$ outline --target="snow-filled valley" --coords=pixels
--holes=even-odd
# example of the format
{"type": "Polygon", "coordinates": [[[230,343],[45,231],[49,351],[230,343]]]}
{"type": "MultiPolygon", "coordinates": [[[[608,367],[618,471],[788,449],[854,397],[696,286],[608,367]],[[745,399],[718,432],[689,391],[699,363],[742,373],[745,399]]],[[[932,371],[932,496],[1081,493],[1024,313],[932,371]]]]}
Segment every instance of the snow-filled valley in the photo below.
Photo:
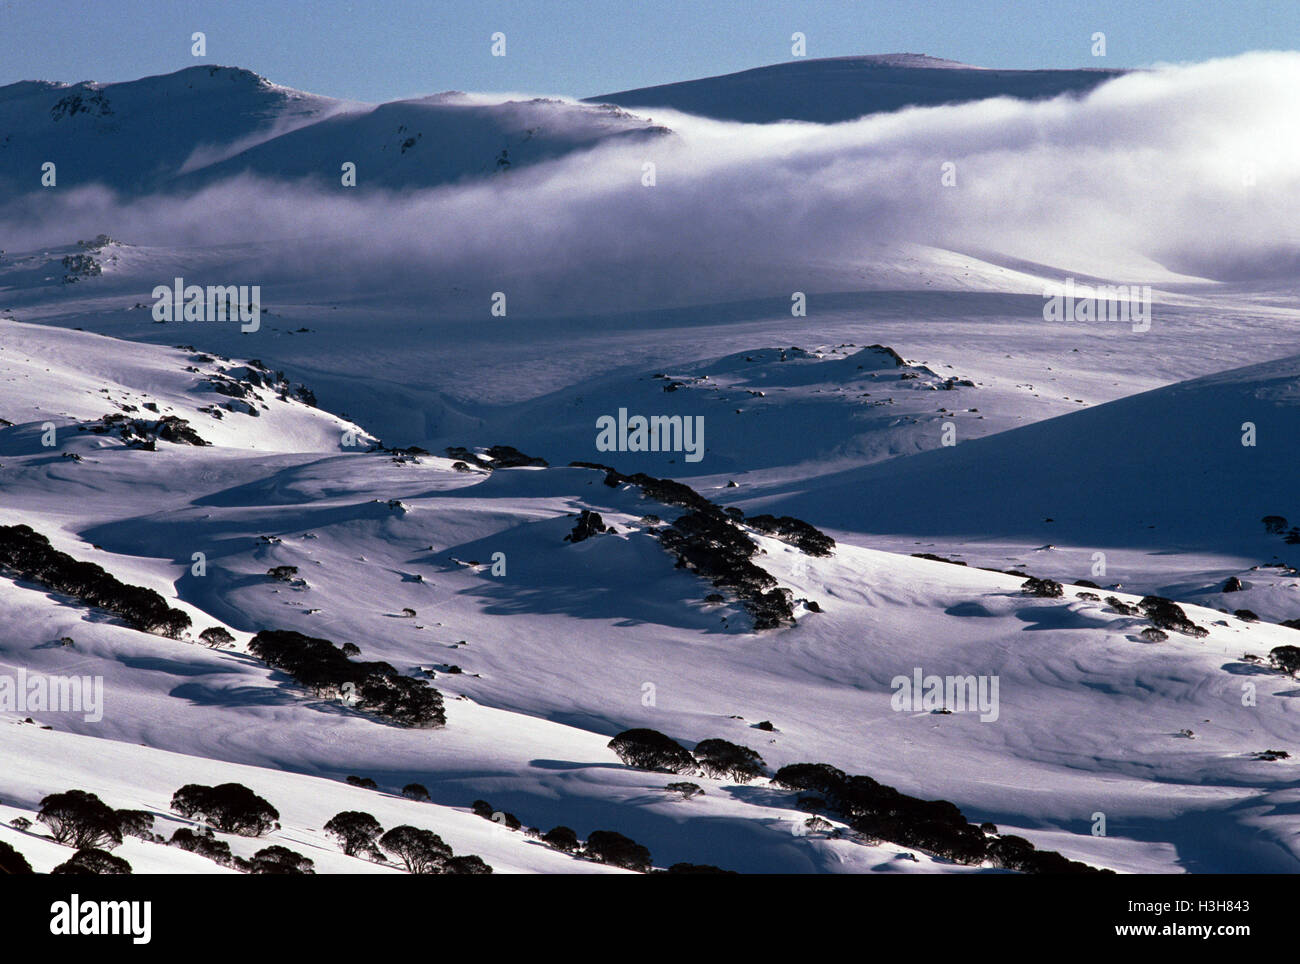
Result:
{"type": "Polygon", "coordinates": [[[392,852],[347,854],[325,825],[346,810],[432,831],[458,856],[474,854],[496,873],[594,873],[710,867],[745,873],[995,873],[1032,869],[1015,842],[1115,873],[1293,873],[1300,869],[1300,650],[1300,591],[1300,327],[1296,89],[1300,54],[1273,53],[1149,71],[987,71],[916,55],[813,60],[602,97],[503,98],[453,92],[375,106],[282,88],[243,69],[204,66],[121,84],[20,83],[0,88],[0,837],[39,873],[73,856],[41,817],[45,798],[75,788],[154,822],[113,849],[137,873],[234,873],[275,845],[307,858],[317,873],[403,873],[392,852]],[[244,784],[278,812],[258,836],[218,829],[229,859],[174,843],[212,818],[174,805],[181,786],[244,784]],[[155,593],[188,621],[170,634],[69,588],[71,563],[26,562],[48,550],[155,593]],[[1147,291],[1145,317],[1051,320],[1044,302],[1065,283],[1147,291]],[[346,646],[357,683],[314,677],[271,648],[274,629],[346,646]],[[369,696],[363,676],[441,695],[442,725],[411,725],[369,696]],[[27,682],[76,677],[103,686],[94,712],[32,704],[27,682]],[[614,738],[632,729],[666,734],[686,763],[647,765],[614,738]],[[213,286],[241,286],[220,321],[158,306],[192,284],[203,315],[213,286]],[[748,773],[707,765],[712,740],[749,748],[762,760],[748,773]],[[645,862],[599,849],[597,831],[620,833],[648,850],[645,862]],[[949,689],[924,699],[930,678],[970,680],[978,707],[949,689]],[[839,777],[810,777],[793,764],[827,764],[839,777]],[[589,846],[559,846],[558,826],[589,846]]]}

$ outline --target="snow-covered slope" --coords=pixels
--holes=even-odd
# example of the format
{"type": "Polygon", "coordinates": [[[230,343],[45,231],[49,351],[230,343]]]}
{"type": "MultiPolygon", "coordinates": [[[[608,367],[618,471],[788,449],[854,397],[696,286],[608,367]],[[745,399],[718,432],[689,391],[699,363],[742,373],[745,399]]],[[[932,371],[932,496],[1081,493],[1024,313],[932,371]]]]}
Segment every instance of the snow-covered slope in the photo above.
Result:
{"type": "Polygon", "coordinates": [[[341,159],[356,165],[358,187],[421,188],[500,173],[606,143],[632,139],[652,140],[669,132],[611,106],[589,106],[553,99],[496,102],[457,94],[443,94],[417,100],[393,102],[370,109],[336,114],[308,127],[298,128],[178,179],[178,186],[193,187],[245,172],[271,178],[304,179],[332,185],[340,183],[341,159]]]}
{"type": "Polygon", "coordinates": [[[791,120],[831,124],[870,114],[912,107],[960,103],[990,97],[1043,98],[1069,93],[1082,93],[1123,72],[1114,70],[1003,70],[978,68],[948,60],[916,54],[880,55],[800,59],[725,75],[599,95],[588,99],[594,102],[616,104],[630,108],[667,108],[716,119],[756,123],[791,120]]]}
{"type": "MultiPolygon", "coordinates": [[[[743,870],[938,870],[943,864],[899,862],[901,849],[797,832],[804,818],[788,792],[693,778],[706,793],[684,802],[661,790],[668,778],[622,767],[604,744],[616,731],[648,725],[692,744],[710,736],[752,746],[772,768],[799,761],[826,761],[918,795],[954,799],[973,819],[987,819],[1068,856],[1129,870],[1289,867],[1284,824],[1255,816],[1286,783],[1289,764],[1252,761],[1251,754],[1287,742],[1289,704],[1241,654],[1263,655],[1295,634],[1187,607],[1207,638],[1150,645],[1139,640],[1144,621],[1115,613],[1104,603],[1028,599],[1015,577],[841,545],[830,559],[812,558],[757,533],[765,568],[824,612],[801,612],[796,626],[755,636],[735,603],[704,603],[708,582],[676,569],[642,517],[670,511],[588,469],[453,470],[451,459],[324,451],[272,455],[276,412],[246,420],[245,451],[159,443],[157,452],[71,437],[58,450],[84,455],[74,463],[11,443],[23,423],[2,430],[5,525],[26,522],[47,532],[65,552],[98,562],[126,581],[157,587],[195,615],[195,627],[225,625],[237,636],[236,652],[213,651],[107,622],[78,605],[51,606],[43,590],[5,580],[0,591],[9,672],[102,675],[105,688],[103,720],[74,714],[12,714],[0,733],[7,753],[26,762],[7,771],[0,799],[29,819],[42,795],[71,787],[95,790],[117,807],[148,808],[166,823],[168,794],[185,782],[239,780],[263,794],[283,813],[275,839],[319,861],[319,870],[359,870],[321,835],[321,826],[338,809],[374,811],[385,824],[410,819],[503,870],[564,870],[543,847],[464,811],[478,797],[515,812],[527,824],[619,829],[650,848],[659,865],[687,860],[743,870]],[[364,657],[427,671],[448,700],[448,726],[434,732],[386,726],[317,699],[238,651],[261,628],[289,628],[360,645],[364,657]],[[889,681],[916,668],[991,674],[1002,680],[999,719],[894,712],[889,681]],[[615,532],[574,544],[564,541],[582,507],[599,511],[615,532]],[[410,804],[390,796],[410,781],[428,786],[434,803],[410,804]],[[1234,696],[1243,677],[1263,683],[1259,707],[1241,707],[1234,696]],[[270,566],[294,565],[304,582],[296,586],[265,577],[270,566]],[[335,782],[352,773],[376,779],[381,792],[364,792],[335,782]],[[1154,770],[1179,789],[1155,799],[1145,789],[1154,770]],[[1108,814],[1111,836],[1089,832],[1093,812],[1108,814]],[[196,576],[191,554],[207,553],[206,572],[196,576]],[[149,783],[120,773],[148,767],[149,783]],[[67,749],[36,755],[39,740],[67,749]]],[[[33,356],[96,359],[80,377],[154,378],[156,398],[172,398],[164,380],[185,381],[160,361],[135,360],[136,349],[88,334],[6,325],[6,343],[21,342],[17,371],[33,356]]],[[[15,411],[43,412],[68,392],[49,380],[12,378],[15,411]]],[[[143,869],[189,869],[190,855],[132,843],[123,853],[143,869]]],[[[58,860],[47,844],[34,848],[34,861],[58,860]]],[[[30,837],[1,830],[20,849],[30,837]]]]}
{"type": "Polygon", "coordinates": [[[886,466],[874,466],[820,479],[816,485],[778,486],[756,498],[754,503],[815,518],[819,523],[860,533],[903,534],[962,543],[1013,539],[1089,550],[1216,551],[1256,563],[1273,563],[1294,555],[1278,533],[1270,534],[1260,522],[1265,516],[1297,517],[1295,475],[1299,463],[1295,441],[1300,434],[1300,357],[1293,356],[1182,382],[984,438],[970,439],[886,466]]]}
{"type": "Polygon", "coordinates": [[[45,162],[55,163],[58,182],[66,186],[97,183],[133,193],[158,188],[204,154],[214,156],[235,145],[253,143],[289,128],[312,123],[340,108],[337,101],[275,85],[246,69],[204,65],[187,68],[175,73],[116,84],[23,82],[0,88],[0,170],[9,189],[26,192],[40,187],[32,172],[40,172],[45,162]]]}
{"type": "Polygon", "coordinates": [[[1160,593],[1226,611],[1247,610],[1271,621],[1294,620],[1300,612],[1296,566],[1294,479],[1298,464],[1294,438],[1300,362],[1293,356],[1188,380],[992,435],[956,413],[931,416],[953,425],[953,446],[945,446],[937,432],[925,433],[927,452],[891,463],[823,472],[812,478],[786,473],[760,473],[748,480],[733,501],[747,510],[799,514],[868,544],[898,551],[935,553],[974,565],[1027,568],[1036,574],[1068,581],[1087,578],[1141,593],[1160,593]],[[1242,586],[1224,594],[1224,584],[1235,578],[1242,586]]]}
{"type": "Polygon", "coordinates": [[[57,186],[103,185],[134,195],[162,189],[189,190],[241,173],[340,186],[345,162],[354,164],[355,187],[418,188],[492,174],[594,146],[608,138],[657,136],[667,132],[611,106],[593,107],[555,99],[512,101],[452,93],[379,105],[343,102],[279,86],[245,69],[198,65],[171,74],[116,84],[21,82],[0,89],[0,182],[16,194],[39,191],[38,177],[46,161],[56,164],[57,186]]]}

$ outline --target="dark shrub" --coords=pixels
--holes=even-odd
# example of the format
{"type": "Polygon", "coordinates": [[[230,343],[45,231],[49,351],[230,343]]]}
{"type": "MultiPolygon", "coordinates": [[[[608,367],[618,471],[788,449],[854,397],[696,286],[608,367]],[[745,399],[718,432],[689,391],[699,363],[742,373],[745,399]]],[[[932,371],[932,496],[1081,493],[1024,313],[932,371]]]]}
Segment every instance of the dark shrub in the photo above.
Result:
{"type": "Polygon", "coordinates": [[[148,841],[153,839],[154,815],[148,811],[130,810],[117,810],[116,814],[121,832],[125,835],[133,836],[148,841]]]}
{"type": "Polygon", "coordinates": [[[441,694],[422,680],[403,676],[377,673],[366,677],[358,689],[359,706],[403,727],[432,728],[444,726],[446,721],[441,694]]]}
{"type": "Polygon", "coordinates": [[[337,814],[324,825],[324,830],[338,840],[345,855],[372,854],[377,851],[376,842],[383,832],[383,828],[374,816],[368,813],[353,811],[345,811],[337,814]]]}
{"type": "Polygon", "coordinates": [[[1086,579],[1079,579],[1074,584],[1079,587],[1091,589],[1100,589],[1101,587],[1093,581],[1086,579]]]}
{"type": "Polygon", "coordinates": [[[667,784],[664,789],[670,792],[678,793],[683,799],[689,799],[697,795],[703,795],[704,791],[699,785],[692,782],[676,782],[667,784]]]}
{"type": "Polygon", "coordinates": [[[1146,642],[1161,642],[1165,641],[1169,638],[1167,633],[1160,629],[1153,627],[1146,627],[1141,631],[1140,635],[1146,642]]]}
{"type": "Polygon", "coordinates": [[[0,874],[29,874],[33,873],[31,866],[22,854],[6,842],[0,840],[0,874]]]}
{"type": "Polygon", "coordinates": [[[377,789],[378,785],[373,779],[354,775],[349,775],[346,779],[347,784],[357,787],[367,789],[377,789]]]}
{"type": "Polygon", "coordinates": [[[505,811],[496,811],[491,815],[491,819],[512,831],[519,831],[522,827],[522,823],[513,813],[505,811]]]}
{"type": "Polygon", "coordinates": [[[249,652],[269,665],[282,670],[312,688],[320,695],[338,695],[343,682],[353,682],[359,676],[358,667],[327,639],[311,637],[293,631],[265,630],[254,635],[249,645],[249,652]]]}
{"type": "Polygon", "coordinates": [[[677,555],[677,565],[711,580],[715,587],[732,589],[742,601],[753,618],[756,631],[794,623],[790,590],[774,588],[777,581],[768,573],[753,563],[750,558],[758,551],[757,544],[733,521],[707,501],[707,508],[685,513],[669,526],[657,530],[656,534],[665,548],[677,555]]]}
{"type": "Polygon", "coordinates": [[[432,874],[441,872],[446,861],[452,857],[452,849],[435,833],[408,825],[402,825],[386,832],[379,840],[379,847],[402,861],[408,872],[418,874],[432,874]]]}
{"type": "Polygon", "coordinates": [[[280,845],[273,845],[257,852],[252,858],[249,872],[256,874],[298,875],[314,873],[314,862],[302,855],[280,845]]]}
{"type": "Polygon", "coordinates": [[[446,724],[441,694],[422,680],[401,676],[393,666],[383,662],[355,662],[329,640],[284,630],[264,630],[253,637],[249,645],[250,653],[274,667],[282,669],[318,696],[336,698],[342,695],[346,683],[355,686],[358,707],[399,725],[415,727],[437,727],[446,724]]]}
{"type": "Polygon", "coordinates": [[[431,799],[430,794],[427,788],[421,784],[417,783],[410,783],[403,787],[401,792],[403,796],[409,799],[420,801],[427,801],[431,799]]]}
{"type": "Polygon", "coordinates": [[[1288,520],[1284,517],[1276,515],[1269,515],[1262,518],[1262,523],[1269,534],[1281,535],[1288,528],[1288,520]]]}
{"type": "Polygon", "coordinates": [[[1126,603],[1114,596],[1108,596],[1105,602],[1122,615],[1128,615],[1132,616],[1140,614],[1141,610],[1136,607],[1126,603]]]}
{"type": "Polygon", "coordinates": [[[203,821],[220,831],[255,837],[263,835],[274,827],[279,818],[279,813],[270,803],[242,784],[228,783],[213,787],[193,784],[183,786],[173,796],[170,808],[184,816],[203,821]]]}
{"type": "Polygon", "coordinates": [[[929,802],[910,797],[865,775],[848,776],[839,789],[829,791],[830,797],[836,805],[847,817],[854,818],[926,820],[962,822],[960,814],[951,804],[936,801],[934,806],[930,806],[929,802]]]}
{"type": "Polygon", "coordinates": [[[1156,596],[1146,596],[1140,600],[1138,606],[1157,628],[1175,631],[1197,637],[1208,636],[1208,631],[1192,623],[1180,606],[1167,598],[1156,596]]]}
{"type": "Polygon", "coordinates": [[[597,830],[592,832],[587,839],[586,852],[588,856],[600,862],[640,872],[647,872],[651,866],[651,855],[648,849],[620,833],[612,831],[597,830]]]}
{"type": "Polygon", "coordinates": [[[580,842],[575,831],[568,827],[562,825],[553,828],[541,837],[542,841],[552,848],[568,853],[573,853],[580,849],[580,842]]]}
{"type": "Polygon", "coordinates": [[[1285,645],[1274,648],[1269,654],[1269,661],[1273,667],[1293,676],[1300,672],[1300,647],[1285,645]]]}
{"type": "Polygon", "coordinates": [[[1254,622],[1260,621],[1258,615],[1252,611],[1247,609],[1240,609],[1234,611],[1233,615],[1243,621],[1254,622]]]}
{"type": "Polygon", "coordinates": [[[694,755],[704,773],[713,778],[728,778],[738,783],[746,783],[762,775],[765,769],[765,765],[760,755],[752,749],[720,739],[709,739],[699,743],[694,750],[694,755]]]}
{"type": "Polygon", "coordinates": [[[826,764],[814,763],[799,763],[781,767],[776,773],[773,780],[777,785],[793,790],[808,790],[829,798],[836,798],[846,785],[848,777],[843,771],[826,764]]]}
{"type": "Polygon", "coordinates": [[[947,558],[937,554],[921,552],[910,554],[914,557],[961,566],[968,566],[967,562],[955,559],[947,558]]]}
{"type": "Polygon", "coordinates": [[[787,516],[758,515],[747,518],[747,524],[763,533],[793,544],[805,553],[815,556],[829,556],[836,545],[834,540],[813,526],[799,519],[787,516]]]}
{"type": "Polygon", "coordinates": [[[794,594],[786,587],[779,587],[763,592],[754,593],[746,602],[746,606],[752,617],[755,630],[774,629],[793,621],[793,609],[791,603],[794,594]]]}
{"type": "Polygon", "coordinates": [[[485,450],[485,454],[492,460],[492,468],[535,467],[549,467],[548,463],[544,458],[528,456],[512,446],[499,444],[490,446],[485,450]]]}
{"type": "Polygon", "coordinates": [[[192,624],[187,613],[169,608],[161,595],[146,588],[124,584],[95,564],[77,561],[67,554],[53,549],[47,539],[26,525],[0,526],[0,566],[54,591],[75,597],[84,603],[116,614],[134,628],[179,639],[192,624]]]}
{"type": "Polygon", "coordinates": [[[235,641],[234,636],[222,627],[211,627],[199,633],[199,638],[203,643],[212,648],[220,648],[232,645],[235,641]]]}
{"type": "Polygon", "coordinates": [[[1021,587],[1022,592],[1036,597],[1049,598],[1058,598],[1063,596],[1063,584],[1050,579],[1041,579],[1031,576],[1021,587]]]}
{"type": "Polygon", "coordinates": [[[606,533],[609,529],[605,524],[600,514],[594,511],[583,509],[572,531],[564,537],[565,541],[576,543],[586,540],[594,535],[606,533]]]}
{"type": "Polygon", "coordinates": [[[987,856],[997,865],[1009,870],[1026,871],[1035,851],[1034,845],[1024,838],[1014,835],[1005,835],[987,843],[987,856]]]}
{"type": "Polygon", "coordinates": [[[608,745],[626,765],[645,770],[674,773],[687,774],[696,770],[694,758],[684,747],[660,732],[645,728],[634,728],[622,732],[612,739],[608,745]]]}
{"type": "MultiPolygon", "coordinates": [[[[922,820],[910,823],[901,819],[897,824],[898,829],[888,834],[889,838],[905,845],[922,848],[942,858],[969,865],[982,862],[986,858],[987,838],[978,828],[963,821],[960,825],[948,822],[922,820]]],[[[883,828],[888,822],[874,825],[883,828]]],[[[855,823],[855,829],[865,829],[855,823]]]]}
{"type": "Polygon", "coordinates": [[[443,864],[443,873],[450,874],[481,875],[492,874],[492,868],[480,857],[476,855],[453,856],[443,864]]]}
{"type": "Polygon", "coordinates": [[[489,802],[480,799],[473,802],[471,806],[473,812],[477,815],[486,819],[492,819],[495,810],[489,802]]]}
{"type": "Polygon", "coordinates": [[[1039,874],[1086,874],[1101,873],[1110,874],[1114,871],[1104,870],[1098,870],[1080,862],[1072,861],[1057,852],[1049,851],[1035,850],[1027,859],[1024,864],[1025,872],[1039,874]]]}
{"type": "Polygon", "coordinates": [[[1236,576],[1232,576],[1226,580],[1221,590],[1224,593],[1228,593],[1242,591],[1244,587],[1240,579],[1236,576]]]}
{"type": "MultiPolygon", "coordinates": [[[[486,448],[483,457],[466,448],[455,446],[445,448],[448,457],[470,463],[480,468],[491,470],[499,468],[528,467],[548,467],[547,460],[540,458],[531,457],[508,445],[494,445],[486,448]]],[[[508,161],[504,162],[498,157],[498,164],[508,166],[508,161]]]]}
{"type": "Polygon", "coordinates": [[[122,830],[117,812],[102,802],[96,795],[79,790],[70,790],[64,793],[48,795],[42,800],[37,819],[48,826],[54,839],[59,843],[81,850],[111,849],[122,843],[122,830]]]}
{"type": "Polygon", "coordinates": [[[607,467],[592,463],[572,463],[606,470],[604,484],[613,488],[623,484],[631,484],[640,488],[644,497],[668,505],[674,505],[697,510],[717,512],[717,507],[687,485],[670,479],[659,479],[643,473],[638,473],[628,476],[607,467]]]}
{"type": "Polygon", "coordinates": [[[1032,845],[1018,837],[988,838],[997,828],[991,824],[976,825],[969,823],[956,805],[945,800],[925,800],[904,794],[865,775],[849,776],[829,765],[803,763],[781,768],[774,777],[775,784],[796,790],[813,790],[825,796],[822,802],[840,813],[855,831],[869,837],[913,847],[962,864],[976,864],[990,858],[1001,866],[1033,872],[1093,872],[1093,868],[1066,860],[1058,854],[1034,851],[1032,845]]]}
{"type": "MultiPolygon", "coordinates": [[[[776,579],[749,560],[759,549],[738,523],[740,513],[728,514],[685,484],[668,479],[658,479],[642,473],[624,475],[607,466],[589,462],[572,462],[572,466],[598,469],[605,472],[604,484],[615,488],[625,484],[639,487],[644,497],[669,505],[681,506],[688,510],[670,525],[654,530],[663,546],[677,557],[677,565],[712,580],[715,587],[732,589],[753,618],[755,631],[793,624],[794,615],[789,591],[763,592],[776,586],[776,579]]],[[[785,538],[811,554],[828,554],[834,543],[825,535],[806,523],[787,517],[758,516],[750,522],[779,537],[785,538]]]]}
{"type": "Polygon", "coordinates": [[[131,868],[127,861],[102,850],[91,848],[84,848],[77,851],[68,861],[53,868],[51,874],[88,875],[110,875],[131,874],[131,868]]]}
{"type": "Polygon", "coordinates": [[[177,828],[168,844],[207,858],[222,866],[233,866],[235,861],[230,848],[226,842],[214,839],[211,829],[203,828],[199,833],[187,828],[177,828]]]}

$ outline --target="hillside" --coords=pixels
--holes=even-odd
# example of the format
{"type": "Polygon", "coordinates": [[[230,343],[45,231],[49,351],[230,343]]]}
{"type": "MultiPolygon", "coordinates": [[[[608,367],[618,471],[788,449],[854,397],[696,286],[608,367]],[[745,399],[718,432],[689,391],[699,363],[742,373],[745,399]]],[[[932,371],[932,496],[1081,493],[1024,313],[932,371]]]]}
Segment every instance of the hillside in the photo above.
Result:
{"type": "Polygon", "coordinates": [[[43,162],[55,161],[59,186],[103,185],[131,195],[195,189],[239,174],[340,186],[344,161],[357,165],[357,188],[419,188],[490,175],[595,146],[607,138],[660,135],[666,131],[618,110],[543,99],[514,102],[455,93],[377,105],[341,101],[279,86],[246,69],[199,65],[169,74],[119,84],[22,82],[0,88],[0,183],[13,192],[37,191],[37,181],[20,180],[17,171],[41,171],[43,162]]]}
{"type": "Polygon", "coordinates": [[[1037,99],[1087,92],[1124,71],[1108,70],[1014,70],[986,69],[918,54],[887,54],[881,55],[803,59],[718,76],[598,95],[587,99],[592,102],[616,104],[630,109],[665,108],[716,119],[752,123],[794,120],[826,124],[852,120],[862,116],[906,108],[958,104],[991,97],[1037,99]]]}

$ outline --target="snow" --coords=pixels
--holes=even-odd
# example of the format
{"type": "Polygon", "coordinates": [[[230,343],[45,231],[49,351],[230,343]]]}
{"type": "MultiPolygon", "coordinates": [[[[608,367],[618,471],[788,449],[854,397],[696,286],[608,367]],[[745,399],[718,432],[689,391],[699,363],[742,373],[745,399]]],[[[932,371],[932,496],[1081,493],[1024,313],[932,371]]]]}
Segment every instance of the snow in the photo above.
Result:
{"type": "MultiPolygon", "coordinates": [[[[1295,56],[1264,55],[1149,74],[983,70],[913,54],[803,61],[605,98],[631,113],[571,100],[445,94],[382,105],[346,104],[277,86],[244,70],[197,68],[120,85],[20,83],[0,90],[0,127],[23,132],[0,150],[18,168],[57,155],[65,193],[7,200],[0,216],[0,525],[29,524],[63,551],[160,593],[202,628],[224,626],[237,642],[226,651],[149,635],[30,583],[0,577],[0,672],[102,676],[105,713],[0,712],[0,836],[44,872],[71,856],[34,820],[43,796],[75,787],[156,816],[161,834],[191,824],[168,809],[182,783],[243,782],[281,811],[281,827],[258,841],[221,834],[242,857],[275,842],[311,857],[319,873],[396,873],[396,867],[344,856],[321,828],[343,809],[429,829],[503,873],[612,873],[470,812],[479,798],[539,829],[615,830],[650,848],[656,868],[689,861],[745,872],[993,872],[847,834],[807,833],[794,795],[763,779],[744,785],[692,775],[705,793],[687,801],[663,788],[681,777],[626,768],[607,744],[622,729],[651,726],[689,747],[714,736],[754,748],[769,766],[821,761],[934,800],[1077,860],[1123,872],[1295,872],[1294,759],[1259,761],[1260,750],[1296,750],[1295,682],[1258,661],[1300,637],[1279,622],[1300,617],[1294,546],[1260,524],[1266,514],[1300,519],[1294,496],[1300,389],[1293,251],[1276,227],[1294,210],[1293,179],[1262,180],[1262,201],[1154,184],[1169,225],[1098,239],[1069,219],[1039,235],[975,223],[979,211],[1032,209],[1052,158],[1020,182],[997,178],[1001,156],[1043,138],[1111,173],[1129,169],[1132,153],[1075,122],[1158,110],[1190,119],[1149,149],[1184,163],[1183,147],[1226,144],[1231,126],[1265,130],[1295,56]],[[679,513],[571,459],[681,480],[721,506],[806,519],[838,540],[831,557],[813,557],[755,531],[758,564],[801,600],[794,626],[755,633],[744,609],[665,553],[646,516],[679,513]],[[273,627],[324,637],[430,681],[446,699],[447,727],[403,730],[309,693],[246,652],[252,634],[273,627]],[[859,192],[862,156],[948,157],[947,137],[971,145],[973,210],[912,198],[952,232],[905,230],[882,198],[912,194],[884,173],[859,192]],[[198,284],[261,284],[261,330],[220,322],[155,322],[149,291],[179,276],[198,284]],[[1043,287],[1065,280],[1152,285],[1152,325],[1043,321],[1043,287]],[[915,672],[997,678],[998,718],[892,710],[893,679],[915,672]],[[704,418],[706,454],[598,451],[596,420],[619,412],[704,418]],[[131,446],[90,426],[113,413],[136,419],[184,418],[208,445],[131,446]],[[1145,641],[1147,621],[1114,608],[1153,593],[1174,598],[1207,636],[1145,641]],[[444,447],[510,444],[551,466],[464,470],[444,447]],[[369,200],[337,200],[339,163],[356,160],[369,200]],[[586,508],[617,530],[573,544],[563,539],[586,508]],[[1012,569],[1066,582],[1062,598],[1031,598],[1012,569]],[[64,257],[92,255],[103,271],[68,281],[64,257]],[[159,104],[195,119],[161,139],[159,104]],[[49,111],[70,94],[95,107],[54,121],[49,111]],[[661,186],[641,188],[641,162],[654,157],[661,186]],[[487,314],[496,290],[511,294],[506,318],[487,314]],[[300,586],[266,576],[280,565],[297,566],[300,586]],[[1235,118],[1215,108],[1228,95],[1248,98],[1235,118]],[[429,788],[430,803],[399,796],[411,781],[429,788]],[[808,314],[791,314],[790,291],[807,294],[808,314]],[[1266,209],[1235,248],[1233,228],[1266,209]]],[[[139,872],[224,872],[196,854],[130,838],[118,851],[139,872]]],[[[1089,183],[1079,206],[1107,195],[1089,183]]]]}
{"type": "Polygon", "coordinates": [[[340,183],[342,162],[358,165],[362,186],[425,187],[497,172],[503,153],[510,166],[525,165],[599,144],[605,138],[657,136],[661,131],[624,112],[552,98],[497,102],[455,93],[378,105],[335,100],[280,86],[241,68],[207,65],[125,83],[65,85],[23,81],[0,88],[0,128],[23,130],[22,138],[6,140],[0,149],[7,171],[39,170],[44,162],[56,158],[62,185],[99,183],[134,196],[164,189],[190,190],[242,173],[340,183]]]}
{"type": "Polygon", "coordinates": [[[756,123],[791,120],[831,123],[907,107],[960,103],[990,97],[1042,98],[1085,91],[1123,72],[1110,70],[989,70],[922,54],[899,53],[879,55],[799,59],[722,76],[599,95],[589,99],[594,102],[615,104],[633,109],[667,108],[718,119],[756,123]]]}

